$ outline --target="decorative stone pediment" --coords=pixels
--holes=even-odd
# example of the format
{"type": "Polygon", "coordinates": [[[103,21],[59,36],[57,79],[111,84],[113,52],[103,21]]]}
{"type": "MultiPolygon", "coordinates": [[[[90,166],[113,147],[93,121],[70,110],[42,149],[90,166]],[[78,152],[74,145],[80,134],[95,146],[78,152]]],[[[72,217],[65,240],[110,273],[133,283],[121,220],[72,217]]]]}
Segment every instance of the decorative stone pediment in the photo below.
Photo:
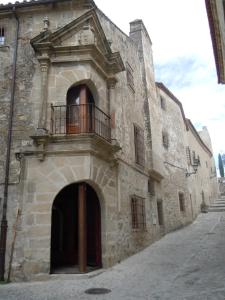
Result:
{"type": "Polygon", "coordinates": [[[49,58],[50,63],[71,62],[90,62],[103,74],[105,78],[109,78],[119,72],[123,71],[125,68],[119,52],[112,52],[94,8],[91,10],[71,22],[53,33],[48,30],[40,34],[31,40],[31,44],[36,52],[39,60],[49,58]]]}

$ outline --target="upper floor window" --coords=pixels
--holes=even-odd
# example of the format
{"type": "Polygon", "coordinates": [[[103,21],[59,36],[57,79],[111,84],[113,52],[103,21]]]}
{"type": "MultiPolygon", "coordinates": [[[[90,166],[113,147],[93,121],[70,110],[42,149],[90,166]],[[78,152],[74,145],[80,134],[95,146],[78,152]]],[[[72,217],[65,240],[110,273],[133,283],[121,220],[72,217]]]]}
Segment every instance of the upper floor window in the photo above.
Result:
{"type": "Polygon", "coordinates": [[[145,161],[144,148],[144,130],[138,126],[134,124],[134,137],[135,155],[135,162],[140,165],[143,166],[144,166],[145,161]]]}
{"type": "Polygon", "coordinates": [[[188,147],[186,147],[186,153],[187,161],[188,165],[191,165],[191,155],[190,148],[188,147]]]}
{"type": "Polygon", "coordinates": [[[164,148],[168,149],[169,145],[169,140],[168,133],[166,132],[162,132],[162,143],[164,147],[164,148]]]}
{"type": "Polygon", "coordinates": [[[133,70],[129,63],[127,61],[126,65],[126,69],[127,83],[129,87],[130,87],[133,92],[135,92],[134,80],[133,71],[133,70]]]}
{"type": "Polygon", "coordinates": [[[144,199],[140,198],[136,196],[133,196],[131,199],[131,210],[132,224],[132,228],[135,229],[145,230],[146,228],[146,224],[145,207],[145,203],[144,199]]]}
{"type": "Polygon", "coordinates": [[[185,212],[185,202],[184,193],[180,192],[179,191],[178,197],[179,195],[179,204],[180,210],[181,212],[185,212]]]}
{"type": "Polygon", "coordinates": [[[148,193],[153,196],[155,195],[155,190],[154,181],[151,179],[149,179],[148,182],[148,193]]]}
{"type": "Polygon", "coordinates": [[[157,202],[157,209],[158,219],[158,223],[161,227],[162,226],[164,225],[164,221],[163,208],[163,203],[161,199],[158,199],[157,202]]]}
{"type": "Polygon", "coordinates": [[[5,44],[5,28],[1,26],[0,27],[0,46],[5,44]]]}
{"type": "Polygon", "coordinates": [[[165,110],[166,110],[166,102],[164,97],[160,96],[160,104],[162,109],[165,110]]]}

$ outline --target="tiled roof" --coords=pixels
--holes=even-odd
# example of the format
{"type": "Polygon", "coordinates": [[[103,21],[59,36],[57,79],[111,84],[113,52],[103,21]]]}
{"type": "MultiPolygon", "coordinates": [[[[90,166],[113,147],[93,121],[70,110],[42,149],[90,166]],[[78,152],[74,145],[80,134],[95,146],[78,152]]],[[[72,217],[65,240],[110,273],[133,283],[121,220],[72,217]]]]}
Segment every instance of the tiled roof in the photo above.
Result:
{"type": "MultiPolygon", "coordinates": [[[[23,1],[17,1],[14,3],[9,2],[8,4],[0,4],[0,11],[12,9],[13,7],[18,8],[27,7],[36,5],[47,4],[61,2],[72,1],[70,0],[28,0],[30,1],[25,0],[23,1]]],[[[94,2],[92,0],[86,1],[94,4],[94,2]]]]}

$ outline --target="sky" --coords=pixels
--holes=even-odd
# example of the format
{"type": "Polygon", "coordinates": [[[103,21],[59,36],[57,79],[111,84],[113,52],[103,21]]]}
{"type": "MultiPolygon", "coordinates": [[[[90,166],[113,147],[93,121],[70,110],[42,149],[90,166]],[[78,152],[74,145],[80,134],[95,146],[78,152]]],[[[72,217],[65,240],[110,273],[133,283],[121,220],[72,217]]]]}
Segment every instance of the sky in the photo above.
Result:
{"type": "MultiPolygon", "coordinates": [[[[204,0],[141,0],[137,1],[125,0],[95,0],[96,5],[123,31],[129,35],[129,22],[138,19],[142,19],[147,29],[153,44],[153,54],[156,80],[164,83],[178,99],[182,102],[185,112],[186,117],[191,119],[197,130],[201,130],[201,126],[207,126],[211,136],[214,153],[216,159],[219,152],[225,153],[225,140],[224,136],[225,120],[225,85],[218,84],[210,34],[209,29],[204,0]]],[[[9,0],[0,0],[0,3],[7,3],[9,0]]]]}
{"type": "Polygon", "coordinates": [[[218,152],[225,153],[225,85],[219,85],[217,82],[216,70],[207,16],[205,6],[205,0],[141,0],[137,1],[123,0],[114,0],[113,2],[104,0],[96,0],[95,2],[100,9],[119,27],[127,34],[129,34],[129,22],[138,19],[142,19],[147,29],[153,44],[153,54],[156,80],[164,83],[177,98],[182,102],[185,112],[186,117],[191,119],[197,130],[201,130],[203,126],[207,126],[211,137],[215,158],[217,159],[218,152]]]}

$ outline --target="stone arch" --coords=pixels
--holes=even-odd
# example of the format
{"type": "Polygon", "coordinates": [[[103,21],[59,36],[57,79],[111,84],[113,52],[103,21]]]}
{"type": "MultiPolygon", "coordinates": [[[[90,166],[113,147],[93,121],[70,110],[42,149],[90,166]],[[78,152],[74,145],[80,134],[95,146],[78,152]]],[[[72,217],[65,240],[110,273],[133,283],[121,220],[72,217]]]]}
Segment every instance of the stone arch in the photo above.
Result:
{"type": "Polygon", "coordinates": [[[55,79],[55,85],[57,92],[52,93],[50,89],[50,100],[53,104],[56,101],[61,103],[63,98],[65,100],[68,89],[72,87],[82,83],[87,85],[93,94],[95,100],[97,105],[99,105],[99,100],[105,98],[106,85],[105,81],[94,68],[90,65],[86,64],[85,67],[76,68],[76,65],[73,69],[65,67],[60,69],[59,72],[54,71],[53,75],[52,75],[55,79]],[[60,85],[60,89],[56,88],[60,85]]]}
{"type": "Polygon", "coordinates": [[[71,85],[68,89],[68,92],[71,88],[75,87],[74,88],[80,85],[86,85],[89,89],[93,96],[95,104],[98,105],[99,101],[99,94],[95,84],[91,79],[84,79],[80,80],[71,85]]]}
{"type": "MultiPolygon", "coordinates": [[[[98,184],[90,180],[81,180],[69,184],[63,187],[57,194],[52,202],[51,231],[51,273],[54,266],[58,267],[57,264],[61,266],[69,264],[73,267],[73,264],[78,265],[78,269],[82,272],[90,271],[94,268],[102,267],[102,259],[104,255],[101,250],[105,248],[105,206],[103,194],[98,184]],[[86,237],[82,238],[86,240],[86,249],[81,252],[80,248],[77,244],[81,245],[80,238],[80,213],[81,215],[80,205],[81,201],[80,197],[80,187],[85,186],[85,207],[83,211],[87,214],[86,223],[86,237]],[[71,221],[65,219],[64,230],[60,224],[56,226],[56,220],[59,220],[58,215],[63,206],[64,216],[65,216],[69,213],[68,218],[71,221]],[[62,236],[61,238],[61,244],[53,237],[58,236],[58,231],[62,235],[62,229],[65,235],[65,229],[69,236],[66,240],[66,242],[62,242],[62,236]],[[82,268],[82,262],[78,259],[83,251],[87,257],[82,268]],[[68,251],[68,240],[70,241],[71,245],[68,251]],[[72,224],[78,224],[73,227],[67,227],[72,224]],[[60,249],[63,249],[60,256],[60,249]],[[71,215],[71,211],[75,213],[71,215]],[[66,229],[65,228],[70,228],[70,230],[66,229]],[[85,269],[81,269],[85,266],[85,269]],[[75,251],[72,250],[74,247],[75,251]],[[68,252],[64,249],[66,248],[68,252]]],[[[67,272],[65,268],[65,273],[67,272]]]]}

